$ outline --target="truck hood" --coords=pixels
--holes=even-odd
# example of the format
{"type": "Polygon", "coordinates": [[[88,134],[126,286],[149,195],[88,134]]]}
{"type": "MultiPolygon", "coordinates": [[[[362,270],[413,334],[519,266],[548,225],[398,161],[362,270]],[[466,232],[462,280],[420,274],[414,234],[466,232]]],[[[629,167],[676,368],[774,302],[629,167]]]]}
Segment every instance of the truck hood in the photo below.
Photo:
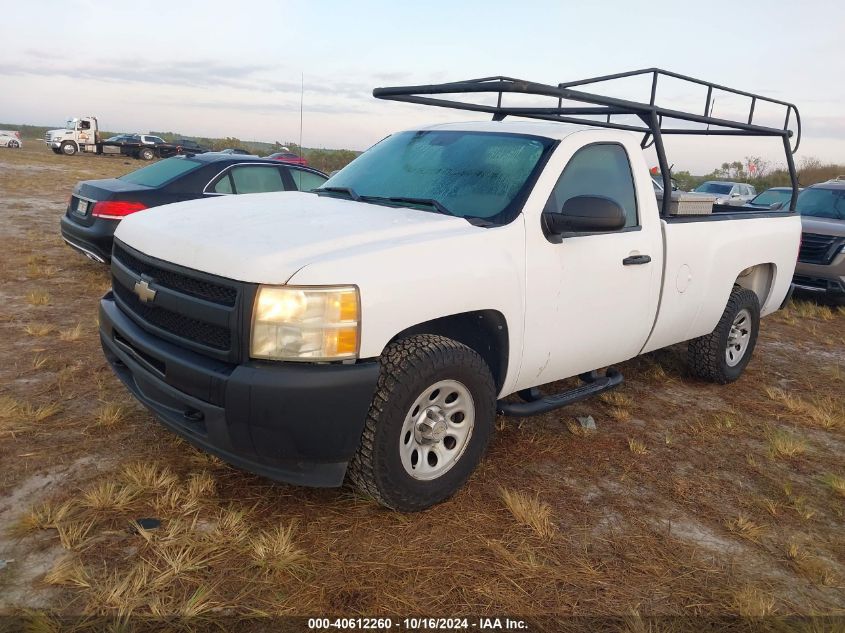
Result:
{"type": "Polygon", "coordinates": [[[165,205],[131,215],[119,224],[115,237],[140,252],[171,263],[236,280],[255,283],[283,284],[304,266],[317,261],[393,247],[400,243],[418,244],[434,239],[486,230],[469,224],[464,219],[413,209],[378,205],[300,192],[282,192],[218,197],[165,205]]]}

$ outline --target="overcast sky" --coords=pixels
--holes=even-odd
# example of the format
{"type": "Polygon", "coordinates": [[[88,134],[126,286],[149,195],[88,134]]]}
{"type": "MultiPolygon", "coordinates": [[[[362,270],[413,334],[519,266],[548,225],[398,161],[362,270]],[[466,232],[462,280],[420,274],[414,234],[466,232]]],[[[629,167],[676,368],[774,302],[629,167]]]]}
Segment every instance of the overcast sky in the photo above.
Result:
{"type": "MultiPolygon", "coordinates": [[[[364,149],[393,131],[437,121],[470,119],[473,115],[374,100],[370,91],[377,86],[445,81],[501,74],[550,83],[644,67],[657,66],[798,104],[804,123],[804,138],[798,155],[845,163],[845,78],[845,20],[836,2],[665,2],[595,1],[591,2],[399,1],[149,1],[132,3],[94,0],[35,1],[0,0],[5,25],[0,42],[0,122],[59,125],[71,116],[95,115],[107,131],[170,131],[199,136],[235,136],[244,140],[297,141],[299,136],[300,78],[305,75],[303,145],[313,147],[364,149]]],[[[776,163],[784,162],[779,140],[696,138],[671,139],[666,145],[675,168],[704,173],[724,162],[756,153],[776,163]]],[[[668,84],[658,96],[671,106],[703,110],[704,94],[668,84]]],[[[714,115],[739,115],[748,104],[717,94],[714,115]]],[[[630,83],[611,95],[648,100],[648,86],[630,83]]],[[[783,125],[783,114],[758,107],[756,117],[783,125]]]]}

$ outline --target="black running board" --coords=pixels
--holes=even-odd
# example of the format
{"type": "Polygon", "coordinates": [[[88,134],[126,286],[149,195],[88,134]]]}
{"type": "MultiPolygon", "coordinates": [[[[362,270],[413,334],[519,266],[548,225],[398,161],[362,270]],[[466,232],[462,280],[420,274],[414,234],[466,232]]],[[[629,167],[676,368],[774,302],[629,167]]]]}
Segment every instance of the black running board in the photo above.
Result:
{"type": "Polygon", "coordinates": [[[623,382],[623,376],[619,371],[611,367],[606,372],[605,376],[600,376],[594,371],[579,376],[585,384],[571,390],[552,395],[542,396],[537,389],[522,390],[518,394],[527,402],[505,402],[501,400],[497,402],[497,411],[501,414],[516,417],[525,417],[545,413],[574,403],[614,388],[623,382]]]}

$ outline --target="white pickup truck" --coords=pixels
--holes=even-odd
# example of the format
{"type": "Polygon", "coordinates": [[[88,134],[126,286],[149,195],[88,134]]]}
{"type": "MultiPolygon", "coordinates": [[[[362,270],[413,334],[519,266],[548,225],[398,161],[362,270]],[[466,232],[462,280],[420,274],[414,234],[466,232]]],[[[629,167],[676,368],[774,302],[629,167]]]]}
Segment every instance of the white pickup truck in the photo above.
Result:
{"type": "MultiPolygon", "coordinates": [[[[475,82],[489,92],[520,92],[587,101],[589,107],[515,108],[482,105],[499,120],[434,126],[397,133],[375,145],[314,192],[226,196],[175,204],[134,214],[118,227],[112,260],[113,288],[100,302],[100,328],[104,352],[121,380],[164,424],[193,443],[245,469],[296,485],[336,486],[346,479],[386,506],[406,512],[425,508],[448,498],[466,481],[486,450],[497,412],[519,416],[545,412],[616,386],[623,380],[618,370],[595,371],[647,352],[688,340],[691,370],[703,379],[724,383],[737,379],[751,358],[762,317],[779,309],[788,293],[799,246],[800,218],[790,211],[717,208],[700,215],[672,214],[668,195],[660,210],[639,137],[624,129],[568,126],[580,111],[592,116],[603,96],[495,77],[475,82]],[[580,374],[583,386],[546,396],[537,387],[580,374]],[[515,115],[553,120],[501,121],[515,115]]],[[[467,83],[377,90],[376,96],[431,104],[433,92],[483,92],[467,83]]],[[[783,136],[786,150],[791,131],[707,118],[753,135],[783,136]]],[[[646,116],[645,132],[654,140],[668,185],[659,119],[646,116]]],[[[627,110],[659,112],[654,105],[625,101],[627,110]]]]}

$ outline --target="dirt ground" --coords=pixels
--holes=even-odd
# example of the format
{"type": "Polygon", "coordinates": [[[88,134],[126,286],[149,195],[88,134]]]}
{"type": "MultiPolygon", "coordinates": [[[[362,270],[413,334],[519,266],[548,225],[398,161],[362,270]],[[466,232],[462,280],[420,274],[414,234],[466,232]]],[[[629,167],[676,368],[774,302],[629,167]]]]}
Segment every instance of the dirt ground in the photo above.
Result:
{"type": "Polygon", "coordinates": [[[229,467],[178,440],[132,400],[104,363],[97,336],[97,300],[109,287],[108,271],[65,246],[57,226],[73,184],[78,180],[116,176],[141,166],[136,160],[112,157],[54,155],[33,139],[19,151],[0,149],[0,195],[4,209],[0,248],[0,562],[0,612],[63,615],[178,615],[202,618],[272,614],[342,615],[470,615],[499,614],[625,617],[755,615],[845,615],[845,310],[799,301],[764,321],[755,356],[742,380],[724,387],[691,379],[684,366],[685,346],[677,346],[620,365],[627,382],[615,392],[547,415],[521,421],[501,418],[488,454],[468,485],[447,503],[411,516],[386,511],[348,489],[314,490],[276,484],[229,467]],[[592,414],[598,430],[584,434],[574,417],[592,414]],[[161,527],[144,529],[135,520],[157,518],[161,527]]]}

